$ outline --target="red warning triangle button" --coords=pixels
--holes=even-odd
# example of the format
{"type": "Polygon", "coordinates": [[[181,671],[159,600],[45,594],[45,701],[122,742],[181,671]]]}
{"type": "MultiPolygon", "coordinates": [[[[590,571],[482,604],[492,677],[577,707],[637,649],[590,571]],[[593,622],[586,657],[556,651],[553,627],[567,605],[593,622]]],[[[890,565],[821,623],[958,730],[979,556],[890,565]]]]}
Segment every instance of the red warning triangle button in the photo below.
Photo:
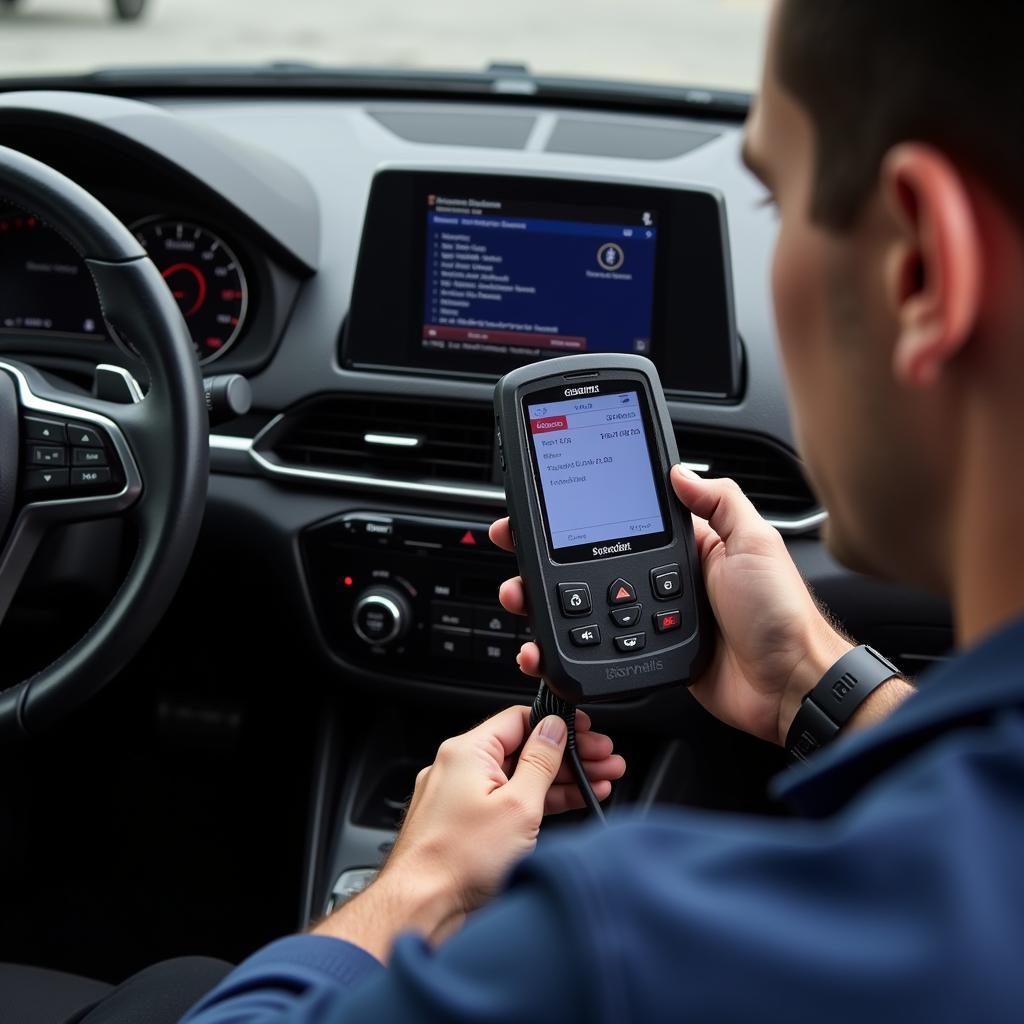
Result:
{"type": "Polygon", "coordinates": [[[461,545],[476,546],[477,542],[471,530],[467,530],[463,535],[459,542],[461,545]]]}
{"type": "Polygon", "coordinates": [[[610,605],[620,605],[634,602],[636,599],[636,593],[634,587],[628,582],[621,578],[616,580],[609,586],[608,597],[610,605]]]}

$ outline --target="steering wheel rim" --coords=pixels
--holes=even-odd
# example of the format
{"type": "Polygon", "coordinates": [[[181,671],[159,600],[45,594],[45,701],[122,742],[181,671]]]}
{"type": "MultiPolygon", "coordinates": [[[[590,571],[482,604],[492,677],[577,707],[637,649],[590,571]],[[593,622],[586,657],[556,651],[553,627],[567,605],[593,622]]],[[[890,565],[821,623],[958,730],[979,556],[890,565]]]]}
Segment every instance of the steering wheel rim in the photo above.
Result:
{"type": "Polygon", "coordinates": [[[161,275],[127,228],[92,195],[52,168],[17,151],[0,146],[0,200],[20,208],[55,230],[77,251],[94,279],[105,319],[143,357],[150,375],[150,388],[141,403],[123,405],[58,390],[31,367],[0,359],[0,621],[37,547],[50,525],[129,513],[138,523],[138,548],[124,581],[97,621],[75,645],[33,675],[0,692],[0,741],[37,733],[97,692],[137,653],[168,606],[187,567],[202,522],[208,478],[209,430],[200,372],[189,331],[161,275]],[[119,459],[123,486],[111,493],[33,498],[17,483],[24,439],[17,436],[19,419],[25,412],[73,420],[106,435],[111,459],[119,459]]]}

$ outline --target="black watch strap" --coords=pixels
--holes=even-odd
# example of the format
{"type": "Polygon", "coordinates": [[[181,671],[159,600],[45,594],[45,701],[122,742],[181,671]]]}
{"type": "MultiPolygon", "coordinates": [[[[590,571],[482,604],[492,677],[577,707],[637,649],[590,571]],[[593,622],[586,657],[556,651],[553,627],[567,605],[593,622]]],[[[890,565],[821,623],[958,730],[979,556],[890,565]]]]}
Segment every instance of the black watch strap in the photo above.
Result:
{"type": "Polygon", "coordinates": [[[802,762],[823,746],[830,742],[872,692],[889,679],[901,675],[897,667],[870,646],[861,645],[844,654],[825,674],[821,680],[803,700],[786,737],[786,749],[792,761],[802,762]]]}

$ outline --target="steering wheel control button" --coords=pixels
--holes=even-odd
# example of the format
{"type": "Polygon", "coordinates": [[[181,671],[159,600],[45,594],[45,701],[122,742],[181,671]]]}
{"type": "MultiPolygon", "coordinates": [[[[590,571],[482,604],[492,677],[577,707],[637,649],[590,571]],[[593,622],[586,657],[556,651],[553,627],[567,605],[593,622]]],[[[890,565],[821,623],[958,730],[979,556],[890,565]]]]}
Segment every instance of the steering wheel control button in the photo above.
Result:
{"type": "Polygon", "coordinates": [[[76,448],[72,450],[72,466],[107,466],[106,453],[102,449],[76,448]]]}
{"type": "Polygon", "coordinates": [[[23,422],[25,435],[28,440],[47,442],[53,444],[66,444],[66,429],[64,424],[56,421],[33,417],[25,417],[23,422]]]}
{"type": "Polygon", "coordinates": [[[667,600],[676,597],[681,593],[681,578],[678,564],[674,564],[651,570],[652,591],[658,600],[667,600]]]}
{"type": "Polygon", "coordinates": [[[26,473],[24,479],[25,490],[38,491],[46,491],[67,488],[69,479],[69,471],[65,469],[33,469],[26,473]]]}
{"type": "Polygon", "coordinates": [[[592,610],[592,604],[591,593],[588,585],[584,583],[563,583],[558,585],[558,593],[561,607],[564,614],[571,617],[577,617],[590,614],[592,610]]]}
{"type": "Polygon", "coordinates": [[[634,633],[615,637],[615,644],[618,650],[625,654],[634,654],[644,650],[646,643],[646,634],[642,632],[634,633]]]}
{"type": "Polygon", "coordinates": [[[93,428],[79,424],[67,424],[68,439],[73,446],[103,448],[103,442],[99,433],[93,428]]]}
{"type": "Polygon", "coordinates": [[[610,616],[615,625],[620,628],[628,628],[635,627],[638,623],[641,617],[642,611],[642,606],[638,604],[619,608],[611,609],[610,616]]]}
{"type": "Polygon", "coordinates": [[[634,587],[628,582],[621,578],[614,581],[610,586],[608,592],[608,601],[610,605],[614,606],[630,604],[636,601],[636,593],[634,587]]]}
{"type": "Polygon", "coordinates": [[[30,465],[39,466],[63,466],[67,464],[66,448],[61,447],[42,445],[29,445],[27,452],[27,461],[30,465]]]}
{"type": "Polygon", "coordinates": [[[70,472],[71,486],[85,486],[109,484],[111,480],[111,474],[109,468],[73,468],[70,472]]]}
{"type": "Polygon", "coordinates": [[[580,626],[570,631],[570,638],[573,644],[578,647],[587,647],[596,646],[601,643],[601,635],[599,627],[596,625],[580,626]]]}
{"type": "Polygon", "coordinates": [[[680,629],[682,623],[681,612],[677,610],[658,612],[653,617],[656,632],[660,634],[672,632],[680,629]]]}

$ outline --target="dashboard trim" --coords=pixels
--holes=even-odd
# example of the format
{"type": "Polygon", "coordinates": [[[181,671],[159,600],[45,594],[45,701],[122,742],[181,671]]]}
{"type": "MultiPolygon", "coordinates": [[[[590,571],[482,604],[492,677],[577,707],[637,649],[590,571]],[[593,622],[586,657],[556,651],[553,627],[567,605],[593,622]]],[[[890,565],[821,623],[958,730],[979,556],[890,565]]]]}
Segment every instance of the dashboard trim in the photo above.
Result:
{"type": "MultiPolygon", "coordinates": [[[[388,479],[330,470],[319,470],[289,465],[268,457],[254,448],[256,438],[211,434],[209,443],[212,450],[246,453],[262,472],[276,478],[334,484],[416,497],[426,495],[473,501],[500,507],[505,505],[504,489],[497,487],[472,487],[463,485],[388,479]]],[[[784,517],[765,517],[765,521],[785,535],[797,535],[819,528],[829,517],[825,510],[819,509],[804,516],[784,517]]],[[[685,464],[696,471],[707,471],[709,467],[705,464],[685,464]]],[[[282,417],[276,417],[263,430],[269,430],[282,417]]]]}

